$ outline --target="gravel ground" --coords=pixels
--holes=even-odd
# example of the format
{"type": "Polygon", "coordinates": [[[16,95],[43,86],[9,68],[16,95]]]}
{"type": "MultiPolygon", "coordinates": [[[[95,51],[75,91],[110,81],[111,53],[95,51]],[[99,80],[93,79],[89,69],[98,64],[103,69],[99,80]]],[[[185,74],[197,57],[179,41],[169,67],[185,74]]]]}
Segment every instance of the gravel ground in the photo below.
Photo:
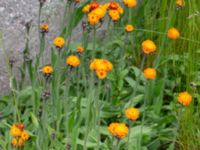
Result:
{"type": "MultiPolygon", "coordinates": [[[[37,21],[39,4],[38,0],[0,0],[0,30],[3,34],[3,40],[4,46],[9,57],[14,57],[19,65],[20,64],[21,54],[25,46],[26,33],[24,24],[31,20],[32,24],[30,35],[30,42],[31,54],[34,56],[38,49],[37,21]]],[[[61,19],[63,7],[63,2],[60,0],[47,0],[43,8],[42,15],[42,21],[48,22],[50,27],[50,32],[47,36],[48,42],[54,41],[53,39],[59,32],[59,26],[61,19]]],[[[2,44],[0,46],[0,95],[7,92],[9,85],[9,81],[7,73],[5,67],[5,60],[3,56],[2,44]]],[[[47,46],[47,54],[49,50],[47,46]]]]}

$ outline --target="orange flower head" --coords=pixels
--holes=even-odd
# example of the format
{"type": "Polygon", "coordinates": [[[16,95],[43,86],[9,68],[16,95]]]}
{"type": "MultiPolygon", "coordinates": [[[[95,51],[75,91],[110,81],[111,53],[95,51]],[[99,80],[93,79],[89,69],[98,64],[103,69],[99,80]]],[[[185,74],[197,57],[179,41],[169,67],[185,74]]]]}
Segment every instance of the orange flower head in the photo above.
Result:
{"type": "Polygon", "coordinates": [[[116,136],[115,129],[119,124],[120,123],[118,123],[114,122],[116,123],[111,123],[108,127],[108,131],[114,136],[116,136]]]}
{"type": "Polygon", "coordinates": [[[146,40],[142,42],[142,49],[145,54],[149,54],[155,52],[157,48],[154,42],[150,40],[146,40]]]}
{"type": "Polygon", "coordinates": [[[105,15],[106,14],[106,10],[101,4],[98,8],[94,9],[91,13],[95,14],[98,18],[98,20],[102,19],[105,15]]]}
{"type": "Polygon", "coordinates": [[[99,23],[99,21],[100,21],[98,16],[94,13],[89,13],[88,16],[88,21],[90,25],[97,25],[95,24],[99,23]]]}
{"type": "Polygon", "coordinates": [[[16,138],[13,138],[11,142],[13,147],[17,147],[18,146],[18,142],[16,138]]]}
{"type": "Polygon", "coordinates": [[[168,38],[174,40],[178,39],[180,36],[180,35],[179,31],[175,28],[170,28],[168,31],[168,38]]]}
{"type": "Polygon", "coordinates": [[[84,48],[80,46],[78,48],[77,46],[77,51],[78,53],[82,53],[84,50],[84,48]]]}
{"type": "Polygon", "coordinates": [[[81,2],[81,0],[75,0],[76,5],[77,4],[81,2]]]}
{"type": "Polygon", "coordinates": [[[109,15],[113,21],[116,21],[120,19],[120,15],[118,11],[116,10],[109,10],[108,15],[109,13],[109,15]]]}
{"type": "Polygon", "coordinates": [[[11,128],[10,129],[10,135],[14,136],[12,137],[17,137],[21,136],[21,132],[22,132],[18,125],[17,124],[13,124],[11,128]]]}
{"type": "Polygon", "coordinates": [[[23,141],[27,141],[29,139],[29,135],[27,131],[23,131],[21,134],[21,138],[23,141]]]}
{"type": "Polygon", "coordinates": [[[47,33],[49,30],[49,25],[46,23],[42,23],[40,26],[40,27],[41,32],[47,33]]]}
{"type": "Polygon", "coordinates": [[[66,64],[70,65],[70,66],[75,68],[76,67],[80,65],[80,61],[78,57],[76,56],[72,55],[66,58],[66,64]]]}
{"type": "Polygon", "coordinates": [[[88,4],[84,6],[82,10],[83,13],[86,13],[90,11],[90,5],[88,4]]]}
{"type": "Polygon", "coordinates": [[[185,1],[183,0],[176,0],[176,5],[179,7],[184,7],[185,5],[185,1]]]}
{"type": "Polygon", "coordinates": [[[156,78],[157,73],[155,69],[153,68],[148,68],[144,70],[144,76],[148,79],[152,79],[156,78]]]}
{"type": "Polygon", "coordinates": [[[121,139],[125,138],[128,134],[129,130],[127,126],[123,123],[119,123],[115,128],[114,130],[115,134],[116,137],[120,139],[121,139]]]}
{"type": "Polygon", "coordinates": [[[185,106],[189,106],[192,100],[192,96],[187,92],[186,91],[184,92],[179,93],[178,98],[179,103],[180,103],[185,106]]]}
{"type": "Polygon", "coordinates": [[[48,65],[45,65],[42,69],[42,73],[45,75],[52,74],[53,73],[53,69],[52,66],[48,65]]]}
{"type": "Polygon", "coordinates": [[[54,45],[58,48],[62,48],[64,46],[65,42],[64,38],[60,37],[56,37],[54,40],[54,45]]]}
{"type": "Polygon", "coordinates": [[[137,6],[137,0],[123,0],[124,4],[129,7],[133,7],[137,6]]]}
{"type": "Polygon", "coordinates": [[[125,27],[126,32],[130,32],[134,30],[134,28],[131,24],[127,24],[125,27]]]}
{"type": "Polygon", "coordinates": [[[107,75],[107,72],[104,70],[98,70],[97,69],[96,74],[99,79],[105,79],[107,75]]]}
{"type": "Polygon", "coordinates": [[[90,5],[90,11],[91,11],[99,7],[99,3],[98,3],[94,1],[95,2],[91,2],[90,5]]]}
{"type": "Polygon", "coordinates": [[[140,113],[139,109],[135,108],[129,108],[127,109],[126,109],[125,113],[126,117],[130,120],[137,120],[139,118],[140,114],[140,113]]]}
{"type": "Polygon", "coordinates": [[[108,8],[114,10],[116,10],[120,7],[118,3],[116,2],[111,2],[110,1],[109,6],[108,8]]]}

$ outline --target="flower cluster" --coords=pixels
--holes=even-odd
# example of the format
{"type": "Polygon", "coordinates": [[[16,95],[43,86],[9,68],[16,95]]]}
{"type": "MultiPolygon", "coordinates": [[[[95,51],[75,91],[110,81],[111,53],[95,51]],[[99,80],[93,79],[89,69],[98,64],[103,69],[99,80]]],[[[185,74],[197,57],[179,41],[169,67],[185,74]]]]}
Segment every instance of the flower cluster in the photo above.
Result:
{"type": "Polygon", "coordinates": [[[111,123],[108,127],[108,131],[115,137],[119,139],[121,139],[125,138],[128,134],[129,130],[127,126],[123,123],[111,123]]]}
{"type": "Polygon", "coordinates": [[[105,59],[94,59],[90,64],[90,69],[95,71],[97,76],[99,79],[103,79],[106,78],[108,72],[112,70],[113,66],[111,62],[105,59]]]}
{"type": "Polygon", "coordinates": [[[10,134],[13,138],[12,139],[12,145],[15,147],[22,147],[29,138],[29,136],[28,132],[24,130],[24,125],[20,123],[15,123],[17,124],[13,124],[10,129],[10,134]]]}
{"type": "Polygon", "coordinates": [[[104,6],[107,8],[108,12],[108,13],[110,17],[113,21],[116,21],[120,19],[120,15],[124,13],[122,12],[124,12],[122,7],[121,7],[119,3],[115,2],[109,2],[111,3],[106,3],[104,6]]]}
{"type": "Polygon", "coordinates": [[[90,25],[95,25],[100,22],[105,15],[106,13],[106,9],[102,6],[104,5],[102,5],[97,2],[91,2],[91,3],[86,5],[86,6],[83,7],[82,12],[87,13],[88,13],[88,21],[90,25]]]}

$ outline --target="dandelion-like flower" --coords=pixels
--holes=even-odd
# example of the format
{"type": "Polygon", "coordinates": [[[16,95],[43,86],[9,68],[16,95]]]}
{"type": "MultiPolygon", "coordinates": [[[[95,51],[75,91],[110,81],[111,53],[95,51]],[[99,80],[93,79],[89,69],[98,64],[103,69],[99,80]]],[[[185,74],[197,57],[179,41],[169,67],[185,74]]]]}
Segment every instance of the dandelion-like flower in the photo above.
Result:
{"type": "Polygon", "coordinates": [[[60,37],[56,37],[54,40],[54,45],[58,48],[62,48],[64,46],[65,42],[64,38],[60,37]]]}
{"type": "Polygon", "coordinates": [[[49,25],[47,23],[43,23],[40,25],[40,29],[42,33],[47,33],[49,30],[49,25]]]}
{"type": "Polygon", "coordinates": [[[178,39],[180,36],[180,35],[179,31],[175,28],[170,28],[168,31],[168,38],[174,40],[178,39]]]}
{"type": "Polygon", "coordinates": [[[78,48],[76,49],[78,53],[82,53],[84,50],[85,49],[81,46],[78,46],[80,47],[76,47],[78,48]]]}
{"type": "Polygon", "coordinates": [[[134,29],[133,25],[129,24],[128,23],[125,27],[126,32],[132,32],[134,29]]]}
{"type": "Polygon", "coordinates": [[[190,104],[192,100],[192,96],[186,91],[179,93],[178,98],[179,103],[180,103],[185,106],[191,105],[190,104]]]}
{"type": "Polygon", "coordinates": [[[80,65],[80,59],[76,56],[72,55],[66,58],[66,64],[67,64],[74,68],[80,65]]]}
{"type": "Polygon", "coordinates": [[[183,0],[176,0],[176,5],[179,7],[184,7],[185,5],[185,1],[183,0]]]}
{"type": "Polygon", "coordinates": [[[140,115],[140,113],[139,109],[135,108],[131,108],[133,107],[126,109],[125,112],[126,117],[130,120],[134,120],[133,121],[138,119],[140,115]]]}
{"type": "Polygon", "coordinates": [[[45,65],[42,69],[43,76],[44,75],[49,75],[53,73],[53,69],[52,66],[48,65],[45,65]]]}
{"type": "Polygon", "coordinates": [[[133,7],[137,6],[137,0],[123,0],[124,4],[128,7],[133,7]]]}
{"type": "Polygon", "coordinates": [[[155,52],[157,48],[154,42],[150,40],[146,40],[142,42],[142,49],[145,54],[149,54],[155,52]]]}
{"type": "Polygon", "coordinates": [[[120,19],[120,15],[123,14],[123,9],[120,5],[119,3],[115,2],[111,2],[106,5],[104,5],[105,8],[106,6],[108,10],[108,14],[113,21],[116,21],[120,19]]]}
{"type": "Polygon", "coordinates": [[[121,139],[125,138],[128,134],[129,130],[127,126],[123,123],[111,123],[108,127],[109,132],[115,137],[119,139],[121,139]]]}
{"type": "Polygon", "coordinates": [[[148,79],[152,79],[156,78],[157,73],[155,69],[153,68],[146,68],[144,71],[144,76],[148,79]]]}

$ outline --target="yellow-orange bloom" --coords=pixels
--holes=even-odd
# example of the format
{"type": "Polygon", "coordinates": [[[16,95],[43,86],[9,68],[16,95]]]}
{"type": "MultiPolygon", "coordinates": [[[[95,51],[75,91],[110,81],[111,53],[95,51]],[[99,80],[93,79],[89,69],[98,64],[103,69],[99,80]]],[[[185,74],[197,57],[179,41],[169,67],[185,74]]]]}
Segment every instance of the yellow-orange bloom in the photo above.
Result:
{"type": "Polygon", "coordinates": [[[183,0],[176,0],[176,4],[178,7],[182,7],[185,6],[185,1],[183,0]]]}
{"type": "Polygon", "coordinates": [[[27,141],[29,139],[29,135],[27,131],[23,131],[21,134],[21,138],[23,141],[27,141]]]}
{"type": "Polygon", "coordinates": [[[128,32],[130,32],[134,30],[134,28],[131,24],[127,24],[125,27],[125,30],[128,32]]]}
{"type": "Polygon", "coordinates": [[[107,74],[108,73],[104,70],[98,70],[97,69],[96,74],[99,79],[103,79],[106,78],[107,74]]]}
{"type": "Polygon", "coordinates": [[[174,40],[178,39],[180,36],[180,35],[179,31],[175,28],[170,28],[168,31],[168,38],[174,40]]]}
{"type": "Polygon", "coordinates": [[[119,124],[120,123],[111,123],[108,127],[108,131],[114,136],[116,136],[115,129],[119,124]]]}
{"type": "Polygon", "coordinates": [[[78,47],[76,48],[78,49],[76,49],[78,53],[82,53],[84,50],[84,48],[80,46],[78,47]]]}
{"type": "Polygon", "coordinates": [[[144,70],[144,76],[148,79],[154,79],[156,77],[157,73],[155,69],[153,68],[148,68],[144,70]]]}
{"type": "Polygon", "coordinates": [[[52,74],[53,73],[53,69],[52,66],[48,65],[45,65],[42,69],[42,73],[45,75],[52,74]]]}
{"type": "Polygon", "coordinates": [[[90,3],[90,11],[91,11],[99,7],[100,6],[98,2],[94,1],[90,3]]]}
{"type": "Polygon", "coordinates": [[[137,4],[137,0],[123,0],[124,4],[129,7],[135,7],[137,4]]]}
{"type": "Polygon", "coordinates": [[[185,91],[186,92],[183,92],[179,93],[178,98],[179,103],[180,103],[185,106],[187,106],[191,103],[192,99],[192,97],[189,93],[185,91]]]}
{"type": "Polygon", "coordinates": [[[109,132],[114,136],[120,139],[125,138],[128,134],[129,129],[128,128],[124,123],[111,123],[108,128],[109,132]]]}
{"type": "Polygon", "coordinates": [[[41,32],[48,32],[49,30],[49,25],[46,23],[44,23],[40,25],[40,28],[41,32]]]}
{"type": "Polygon", "coordinates": [[[64,46],[65,42],[64,38],[60,37],[56,37],[54,40],[54,45],[59,48],[62,48],[64,46]]]}
{"type": "Polygon", "coordinates": [[[18,142],[16,138],[13,138],[11,142],[13,147],[17,147],[18,146],[18,142]]]}
{"type": "Polygon", "coordinates": [[[90,25],[97,25],[95,24],[99,23],[99,21],[100,21],[98,16],[94,13],[89,13],[88,16],[88,21],[90,25]]]}
{"type": "Polygon", "coordinates": [[[10,133],[13,137],[17,137],[20,136],[22,131],[21,130],[18,126],[17,124],[13,124],[11,128],[10,129],[10,133]]]}
{"type": "Polygon", "coordinates": [[[70,65],[72,67],[76,67],[80,65],[80,61],[78,57],[73,55],[72,55],[66,58],[66,64],[70,65]]]}
{"type": "Polygon", "coordinates": [[[120,18],[119,12],[116,10],[109,10],[109,12],[108,13],[112,20],[115,21],[119,20],[120,18]]]}
{"type": "Polygon", "coordinates": [[[93,13],[97,16],[99,20],[103,18],[104,17],[106,13],[106,9],[101,5],[99,7],[90,12],[91,13],[93,13]]]}
{"type": "Polygon", "coordinates": [[[88,3],[87,5],[83,7],[82,12],[85,13],[90,11],[90,5],[88,3]]]}
{"type": "Polygon", "coordinates": [[[150,40],[146,40],[142,42],[142,49],[145,54],[149,54],[155,52],[157,48],[154,42],[150,40]]]}
{"type": "Polygon", "coordinates": [[[129,108],[127,109],[126,109],[125,113],[126,117],[130,120],[137,120],[139,118],[140,114],[140,113],[139,109],[135,108],[129,108]]]}

